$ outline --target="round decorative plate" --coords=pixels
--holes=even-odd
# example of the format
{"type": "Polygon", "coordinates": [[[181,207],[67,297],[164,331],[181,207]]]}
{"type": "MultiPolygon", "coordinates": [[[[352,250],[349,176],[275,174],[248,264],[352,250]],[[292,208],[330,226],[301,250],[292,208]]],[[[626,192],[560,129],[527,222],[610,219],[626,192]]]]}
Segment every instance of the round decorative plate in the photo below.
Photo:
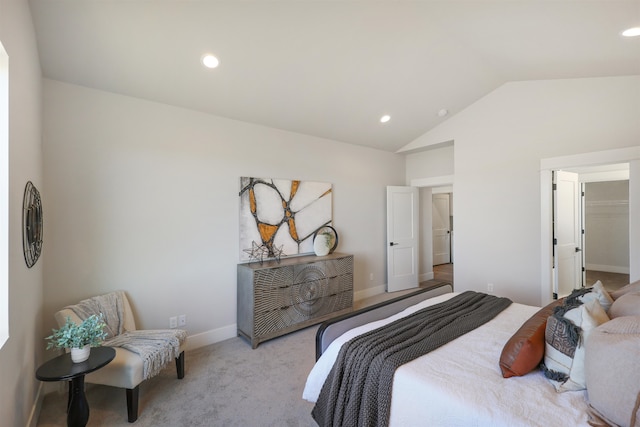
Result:
{"type": "Polygon", "coordinates": [[[30,180],[26,185],[24,194],[23,205],[23,247],[26,264],[30,268],[36,263],[41,253],[43,237],[43,218],[41,197],[39,192],[30,180]]]}
{"type": "Polygon", "coordinates": [[[331,226],[326,225],[318,229],[314,234],[313,240],[315,241],[316,237],[320,234],[329,234],[330,238],[330,245],[329,254],[333,253],[336,248],[338,244],[338,235],[335,229],[331,226]]]}

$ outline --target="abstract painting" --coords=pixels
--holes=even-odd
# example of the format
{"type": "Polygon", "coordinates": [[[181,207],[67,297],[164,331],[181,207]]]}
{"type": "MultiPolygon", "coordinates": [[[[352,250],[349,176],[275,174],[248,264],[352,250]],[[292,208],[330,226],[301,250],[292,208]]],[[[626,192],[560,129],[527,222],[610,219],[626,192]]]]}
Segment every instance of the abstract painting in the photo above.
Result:
{"type": "Polygon", "coordinates": [[[332,187],[331,183],[267,178],[240,177],[240,234],[240,261],[246,261],[279,258],[286,255],[295,255],[313,252],[313,235],[321,227],[332,224],[332,187]],[[256,257],[256,251],[263,251],[260,257],[256,257]]]}

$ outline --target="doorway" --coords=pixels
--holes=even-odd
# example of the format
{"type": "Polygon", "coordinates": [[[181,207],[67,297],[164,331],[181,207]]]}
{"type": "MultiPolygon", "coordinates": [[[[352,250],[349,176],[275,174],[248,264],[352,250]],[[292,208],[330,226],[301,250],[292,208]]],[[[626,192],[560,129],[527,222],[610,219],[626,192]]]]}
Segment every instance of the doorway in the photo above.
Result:
{"type": "MultiPolygon", "coordinates": [[[[453,207],[454,203],[453,198],[454,190],[453,175],[448,175],[415,180],[411,180],[411,185],[419,188],[420,196],[420,232],[420,259],[419,264],[420,268],[419,281],[422,287],[423,282],[433,281],[435,277],[435,273],[433,251],[433,195],[438,194],[449,194],[449,212],[451,233],[449,233],[450,247],[450,263],[453,263],[455,259],[455,237],[453,231],[453,219],[454,211],[453,207]]],[[[448,266],[451,271],[450,276],[453,277],[453,264],[448,266]]],[[[444,281],[452,283],[449,279],[444,281]]]]}
{"type": "Polygon", "coordinates": [[[437,193],[432,195],[432,234],[433,266],[444,264],[448,264],[452,262],[451,251],[452,216],[451,213],[451,193],[437,193]]]}
{"type": "MultiPolygon", "coordinates": [[[[632,213],[638,209],[639,204],[638,193],[631,189],[636,188],[640,162],[640,147],[625,148],[554,158],[542,159],[540,171],[541,185],[541,247],[542,251],[541,264],[541,301],[543,305],[549,303],[553,298],[553,293],[556,292],[554,277],[555,273],[554,269],[553,220],[553,211],[552,170],[566,170],[579,173],[581,181],[588,182],[594,182],[628,180],[629,184],[629,227],[628,236],[635,236],[640,225],[640,218],[632,213]]],[[[638,240],[629,238],[628,250],[629,256],[629,278],[637,277],[638,263],[634,254],[638,253],[638,240]]]]}
{"type": "Polygon", "coordinates": [[[553,257],[554,297],[559,298],[567,296],[574,289],[591,286],[599,279],[610,290],[614,290],[629,282],[629,195],[628,164],[614,164],[590,168],[575,168],[571,170],[559,170],[553,172],[553,257]]]}
{"type": "Polygon", "coordinates": [[[630,282],[629,243],[629,180],[623,180],[610,181],[584,182],[584,227],[585,231],[584,262],[586,280],[583,286],[592,286],[597,280],[601,281],[605,288],[611,291],[618,289],[630,282]]]}

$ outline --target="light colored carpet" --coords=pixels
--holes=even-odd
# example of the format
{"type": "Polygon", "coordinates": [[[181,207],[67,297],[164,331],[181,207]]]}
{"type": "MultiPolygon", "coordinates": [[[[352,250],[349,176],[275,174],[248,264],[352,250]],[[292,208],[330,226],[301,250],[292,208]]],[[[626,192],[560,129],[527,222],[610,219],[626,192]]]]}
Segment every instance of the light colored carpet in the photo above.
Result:
{"type": "Polygon", "coordinates": [[[609,291],[614,291],[624,286],[630,282],[630,274],[625,274],[615,273],[598,271],[592,270],[586,270],[586,281],[585,286],[589,287],[593,285],[598,280],[600,280],[605,288],[609,291]]]}
{"type": "MultiPolygon", "coordinates": [[[[185,353],[185,379],[177,380],[174,363],[157,376],[140,384],[139,419],[133,424],[127,423],[126,399],[124,389],[87,384],[86,391],[90,409],[89,426],[133,426],[138,427],[155,426],[233,426],[252,427],[275,426],[304,427],[317,425],[309,415],[314,405],[301,399],[306,377],[315,362],[315,336],[318,326],[313,326],[260,344],[254,351],[245,340],[234,338],[185,353]]],[[[45,396],[37,427],[66,426],[66,392],[53,392],[45,396]]]]}

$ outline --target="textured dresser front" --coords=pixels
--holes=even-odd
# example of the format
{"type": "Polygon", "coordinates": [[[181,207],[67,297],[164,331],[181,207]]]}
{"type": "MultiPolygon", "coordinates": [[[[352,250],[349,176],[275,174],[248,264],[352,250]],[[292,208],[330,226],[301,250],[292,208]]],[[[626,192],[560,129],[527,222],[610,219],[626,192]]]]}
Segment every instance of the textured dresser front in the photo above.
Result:
{"type": "Polygon", "coordinates": [[[279,263],[273,262],[238,264],[238,334],[249,340],[254,348],[261,342],[323,321],[351,310],[353,303],[353,255],[332,254],[324,257],[306,256],[285,259],[279,263]]]}

